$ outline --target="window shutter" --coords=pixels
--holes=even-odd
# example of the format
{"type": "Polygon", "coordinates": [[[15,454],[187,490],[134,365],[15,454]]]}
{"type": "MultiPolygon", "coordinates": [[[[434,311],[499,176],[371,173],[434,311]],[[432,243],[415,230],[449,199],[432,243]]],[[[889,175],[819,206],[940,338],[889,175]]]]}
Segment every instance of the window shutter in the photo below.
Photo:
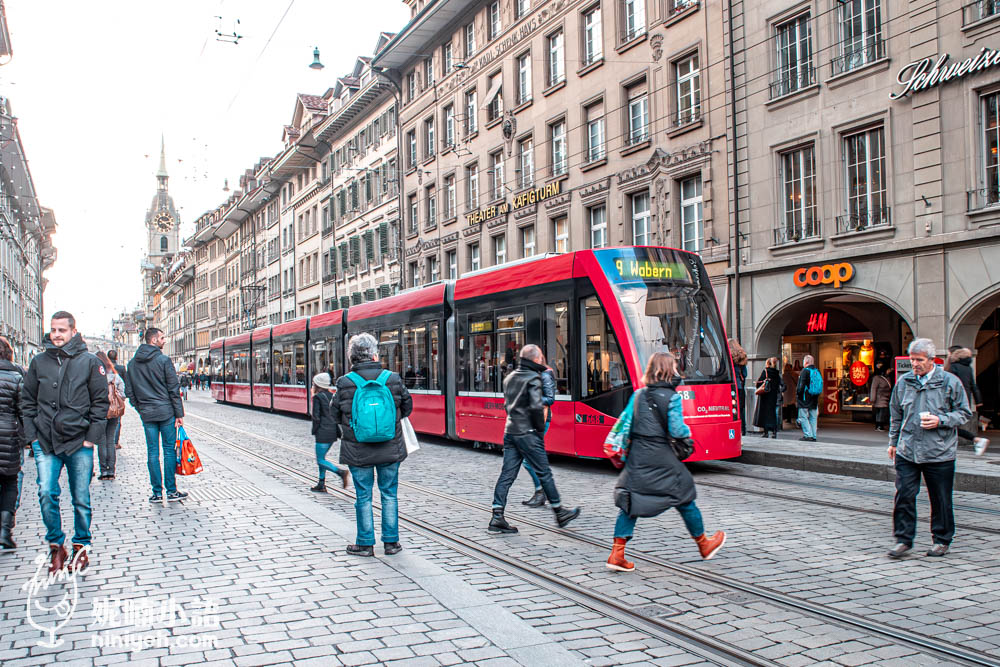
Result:
{"type": "Polygon", "coordinates": [[[369,261],[374,261],[375,252],[374,249],[374,230],[369,230],[364,233],[365,239],[365,243],[366,255],[369,261]]]}
{"type": "Polygon", "coordinates": [[[339,298],[340,303],[340,307],[344,309],[348,308],[351,304],[351,299],[347,296],[343,296],[339,298]]]}
{"type": "Polygon", "coordinates": [[[362,294],[359,292],[355,292],[351,294],[351,305],[360,305],[362,302],[362,294]]]}
{"type": "Polygon", "coordinates": [[[356,236],[350,238],[349,242],[350,246],[350,251],[351,263],[354,267],[360,264],[360,237],[356,236]]]}
{"type": "Polygon", "coordinates": [[[350,265],[348,250],[348,246],[346,242],[339,245],[340,259],[341,266],[343,271],[349,271],[350,265]]]}
{"type": "Polygon", "coordinates": [[[376,299],[376,291],[373,287],[365,290],[365,301],[372,301],[376,299]]]}
{"type": "Polygon", "coordinates": [[[379,225],[380,255],[384,256],[388,254],[389,247],[388,238],[388,224],[384,222],[379,225]]]}

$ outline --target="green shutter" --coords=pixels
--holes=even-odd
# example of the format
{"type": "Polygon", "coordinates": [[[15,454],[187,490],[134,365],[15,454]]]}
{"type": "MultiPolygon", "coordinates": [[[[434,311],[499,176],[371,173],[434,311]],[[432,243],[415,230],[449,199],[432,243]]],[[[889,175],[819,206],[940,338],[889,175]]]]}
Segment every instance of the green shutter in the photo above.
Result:
{"type": "Polygon", "coordinates": [[[340,307],[343,309],[349,308],[350,304],[350,297],[346,296],[343,296],[339,298],[340,303],[340,307]]]}
{"type": "Polygon", "coordinates": [[[386,284],[381,284],[378,288],[380,298],[385,298],[391,295],[391,289],[390,285],[386,284]]]}
{"type": "Polygon", "coordinates": [[[388,232],[388,223],[382,222],[379,226],[379,241],[380,239],[379,247],[380,253],[383,257],[387,255],[389,251],[388,232]]]}
{"type": "Polygon", "coordinates": [[[362,294],[359,292],[355,292],[351,294],[351,305],[360,305],[362,302],[362,294]]]}
{"type": "Polygon", "coordinates": [[[339,245],[340,261],[342,270],[346,272],[350,267],[349,255],[348,250],[348,245],[346,242],[339,245]]]}
{"type": "Polygon", "coordinates": [[[365,290],[365,297],[366,301],[372,301],[376,299],[376,291],[373,287],[365,290]]]}
{"type": "Polygon", "coordinates": [[[374,261],[375,252],[374,247],[374,230],[369,230],[364,233],[365,239],[365,244],[366,254],[369,261],[370,262],[374,261]]]}
{"type": "Polygon", "coordinates": [[[360,237],[354,236],[349,239],[351,262],[352,266],[358,266],[360,263],[360,237]]]}

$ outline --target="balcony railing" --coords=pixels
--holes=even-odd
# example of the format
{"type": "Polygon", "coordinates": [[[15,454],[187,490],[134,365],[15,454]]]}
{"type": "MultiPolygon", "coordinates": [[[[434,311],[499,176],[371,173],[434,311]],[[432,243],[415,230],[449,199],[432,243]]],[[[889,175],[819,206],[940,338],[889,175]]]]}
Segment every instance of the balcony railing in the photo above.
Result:
{"type": "Polygon", "coordinates": [[[645,126],[634,128],[626,135],[625,140],[626,146],[633,146],[646,141],[650,138],[648,125],[645,126]]]}
{"type": "Polygon", "coordinates": [[[700,105],[695,105],[695,106],[675,112],[671,118],[671,123],[673,128],[679,128],[698,121],[701,119],[701,112],[700,105]]]}
{"type": "Polygon", "coordinates": [[[865,212],[842,215],[837,217],[837,234],[848,234],[852,232],[858,232],[878,228],[891,226],[891,210],[889,206],[884,208],[865,212]]]}
{"type": "Polygon", "coordinates": [[[832,61],[832,72],[834,76],[861,68],[885,57],[885,41],[880,37],[876,39],[866,39],[865,44],[843,45],[842,55],[835,57],[832,61]]]}
{"type": "Polygon", "coordinates": [[[992,187],[973,190],[967,192],[968,212],[973,212],[991,208],[1000,207],[1000,187],[992,187]]]}
{"type": "Polygon", "coordinates": [[[978,0],[970,3],[963,6],[963,25],[968,25],[987,18],[1000,15],[1000,0],[978,0]]]}
{"type": "Polygon", "coordinates": [[[774,72],[770,86],[770,99],[775,99],[798,91],[815,83],[815,70],[810,63],[804,63],[794,68],[787,70],[778,70],[774,72]]]}
{"type": "Polygon", "coordinates": [[[821,224],[819,220],[812,220],[803,223],[787,225],[781,225],[774,229],[774,241],[775,245],[782,245],[819,237],[820,234],[821,224]]]}

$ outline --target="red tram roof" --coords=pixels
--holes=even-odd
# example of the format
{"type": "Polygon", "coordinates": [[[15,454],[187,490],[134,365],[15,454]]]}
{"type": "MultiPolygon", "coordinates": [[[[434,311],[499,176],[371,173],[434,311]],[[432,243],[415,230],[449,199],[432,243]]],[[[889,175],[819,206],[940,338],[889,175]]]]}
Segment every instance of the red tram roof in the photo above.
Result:
{"type": "Polygon", "coordinates": [[[210,349],[222,349],[225,339],[223,338],[219,338],[210,342],[210,349]]]}
{"type": "Polygon", "coordinates": [[[271,327],[259,327],[251,332],[251,337],[252,341],[256,341],[263,340],[267,339],[271,331],[271,327]]]}
{"type": "Polygon", "coordinates": [[[530,261],[488,271],[465,278],[459,278],[455,287],[454,297],[456,301],[464,299],[573,278],[573,266],[575,253],[568,253],[560,256],[542,258],[535,261],[530,261]]]}
{"type": "Polygon", "coordinates": [[[312,329],[329,326],[338,325],[342,323],[344,318],[344,310],[341,309],[314,316],[309,319],[309,328],[312,329]]]}
{"type": "Polygon", "coordinates": [[[250,333],[246,333],[235,336],[226,339],[226,345],[229,346],[245,344],[249,343],[251,334],[250,333]]]}
{"type": "Polygon", "coordinates": [[[273,337],[301,332],[305,331],[308,319],[306,318],[301,318],[279,325],[274,326],[271,331],[273,337]]]}
{"type": "Polygon", "coordinates": [[[443,304],[446,284],[440,283],[422,289],[414,290],[351,307],[347,311],[348,322],[354,322],[383,315],[443,304]]]}

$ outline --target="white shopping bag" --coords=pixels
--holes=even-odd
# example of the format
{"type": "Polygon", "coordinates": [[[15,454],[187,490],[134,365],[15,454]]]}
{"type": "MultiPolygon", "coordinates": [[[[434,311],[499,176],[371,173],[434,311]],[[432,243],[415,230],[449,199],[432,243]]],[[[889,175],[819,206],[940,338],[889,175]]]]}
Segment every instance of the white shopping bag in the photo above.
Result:
{"type": "Polygon", "coordinates": [[[419,449],[419,445],[416,434],[408,418],[405,417],[401,419],[401,429],[406,449],[407,455],[411,454],[419,449]]]}

